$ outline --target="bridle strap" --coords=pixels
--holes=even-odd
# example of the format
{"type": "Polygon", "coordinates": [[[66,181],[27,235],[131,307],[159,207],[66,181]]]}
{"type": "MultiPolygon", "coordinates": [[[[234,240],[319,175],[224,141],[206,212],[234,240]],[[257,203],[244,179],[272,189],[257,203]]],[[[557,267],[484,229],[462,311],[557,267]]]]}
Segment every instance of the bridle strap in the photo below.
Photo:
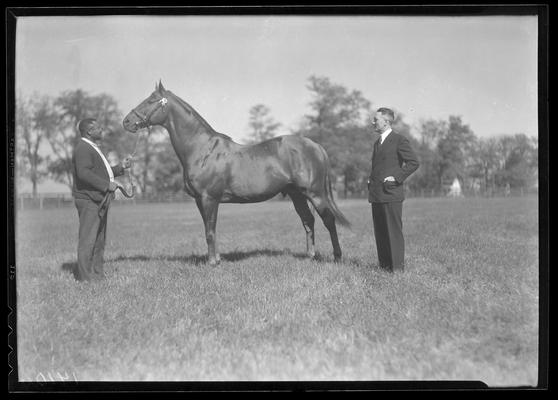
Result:
{"type": "MultiPolygon", "coordinates": [[[[138,111],[134,108],[131,112],[136,115],[140,120],[140,125],[142,125],[148,129],[149,133],[151,133],[151,125],[150,120],[154,113],[160,109],[165,107],[168,102],[167,98],[163,97],[157,101],[157,105],[146,115],[143,115],[138,111]]],[[[132,189],[132,193],[128,193],[121,185],[117,188],[125,197],[130,198],[134,197],[135,193],[135,186],[134,186],[130,171],[128,171],[128,177],[132,189]]],[[[138,134],[136,141],[131,157],[133,158],[137,150],[137,146],[139,141],[139,136],[138,134]]],[[[108,199],[108,195],[107,193],[106,199],[108,199]]],[[[107,202],[105,200],[103,203],[107,202]]]]}
{"type": "Polygon", "coordinates": [[[134,108],[132,111],[140,120],[142,125],[149,126],[150,126],[150,120],[154,113],[160,109],[158,108],[164,108],[168,102],[168,100],[164,97],[161,98],[161,99],[157,101],[157,105],[146,115],[143,115],[138,111],[134,108]]]}

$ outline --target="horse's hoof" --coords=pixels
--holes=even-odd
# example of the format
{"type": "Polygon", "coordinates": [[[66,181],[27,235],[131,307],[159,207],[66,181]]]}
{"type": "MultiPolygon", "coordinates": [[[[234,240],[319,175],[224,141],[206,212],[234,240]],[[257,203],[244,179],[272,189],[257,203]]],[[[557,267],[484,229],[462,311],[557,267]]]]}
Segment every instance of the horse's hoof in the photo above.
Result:
{"type": "Polygon", "coordinates": [[[220,259],[213,259],[215,260],[210,260],[209,263],[210,267],[215,267],[219,265],[220,263],[220,259]]]}
{"type": "Polygon", "coordinates": [[[336,263],[340,263],[342,260],[342,256],[334,256],[334,262],[336,263]]]}

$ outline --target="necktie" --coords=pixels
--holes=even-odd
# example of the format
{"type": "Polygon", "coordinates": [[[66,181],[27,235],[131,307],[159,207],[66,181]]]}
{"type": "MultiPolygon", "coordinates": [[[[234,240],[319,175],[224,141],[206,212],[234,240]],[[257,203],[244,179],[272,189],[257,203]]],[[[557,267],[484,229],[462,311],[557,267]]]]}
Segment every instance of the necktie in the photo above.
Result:
{"type": "Polygon", "coordinates": [[[375,163],[375,159],[378,151],[379,145],[379,138],[374,144],[372,158],[373,165],[375,163]]]}

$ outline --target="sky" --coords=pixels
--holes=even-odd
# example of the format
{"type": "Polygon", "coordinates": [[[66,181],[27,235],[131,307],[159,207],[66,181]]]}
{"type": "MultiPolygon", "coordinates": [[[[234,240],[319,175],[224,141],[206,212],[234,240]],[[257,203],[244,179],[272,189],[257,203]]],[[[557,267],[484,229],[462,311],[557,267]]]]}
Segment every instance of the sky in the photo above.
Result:
{"type": "Polygon", "coordinates": [[[105,16],[21,17],[17,20],[16,43],[16,92],[27,96],[36,93],[55,96],[64,91],[82,89],[92,95],[105,93],[115,97],[124,115],[150,95],[158,81],[197,110],[214,129],[240,141],[247,136],[249,109],[258,103],[268,106],[274,119],[282,124],[279,134],[287,134],[298,127],[304,115],[311,113],[308,80],[311,75],[324,77],[351,90],[358,90],[377,108],[383,106],[397,109],[414,130],[424,118],[446,119],[451,115],[460,115],[478,137],[523,133],[534,137],[538,136],[537,49],[538,22],[536,16],[428,17],[402,16],[105,16]]]}

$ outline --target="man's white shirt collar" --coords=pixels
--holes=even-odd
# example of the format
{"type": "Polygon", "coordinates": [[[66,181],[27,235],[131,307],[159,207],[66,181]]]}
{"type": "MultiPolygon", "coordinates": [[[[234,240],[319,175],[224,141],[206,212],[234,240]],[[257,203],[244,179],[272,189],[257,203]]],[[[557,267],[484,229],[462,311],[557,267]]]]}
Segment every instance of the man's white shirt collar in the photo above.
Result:
{"type": "Polygon", "coordinates": [[[86,138],[82,137],[81,139],[91,145],[95,148],[98,149],[99,147],[96,143],[86,138]]]}
{"type": "Polygon", "coordinates": [[[381,134],[380,140],[380,144],[384,144],[383,143],[387,137],[392,131],[391,127],[390,129],[389,127],[388,130],[387,130],[381,134]]]}
{"type": "Polygon", "coordinates": [[[114,180],[114,175],[111,167],[108,161],[104,155],[101,151],[99,146],[95,143],[88,139],[82,137],[81,139],[92,146],[97,152],[101,157],[104,163],[108,173],[110,181],[113,182],[114,180]]]}

